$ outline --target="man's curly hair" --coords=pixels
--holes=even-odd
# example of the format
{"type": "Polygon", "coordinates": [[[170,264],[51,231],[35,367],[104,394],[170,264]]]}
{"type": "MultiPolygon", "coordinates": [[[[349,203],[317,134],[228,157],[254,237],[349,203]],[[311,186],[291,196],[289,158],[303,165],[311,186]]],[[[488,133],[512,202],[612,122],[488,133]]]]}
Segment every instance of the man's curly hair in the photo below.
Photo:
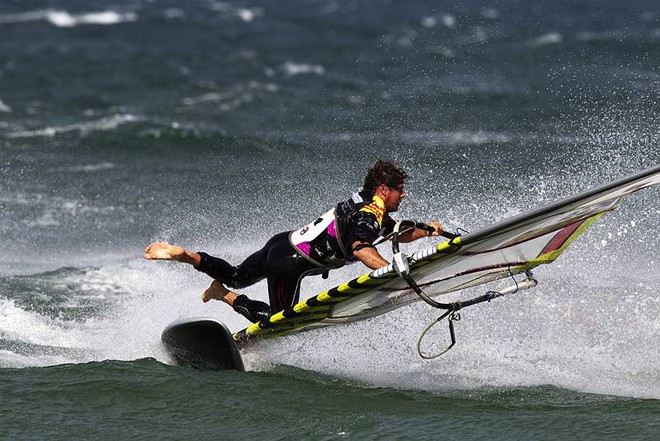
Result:
{"type": "Polygon", "coordinates": [[[384,184],[392,188],[397,188],[404,184],[408,176],[402,169],[392,162],[388,161],[378,160],[373,167],[368,170],[364,183],[363,190],[372,196],[379,185],[384,184]]]}

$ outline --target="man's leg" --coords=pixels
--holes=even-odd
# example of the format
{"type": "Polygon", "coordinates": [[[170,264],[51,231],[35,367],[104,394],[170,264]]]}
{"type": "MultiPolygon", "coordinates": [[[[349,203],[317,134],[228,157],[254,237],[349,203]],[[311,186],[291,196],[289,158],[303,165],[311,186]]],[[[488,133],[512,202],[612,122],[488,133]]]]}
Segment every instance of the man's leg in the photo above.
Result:
{"type": "Polygon", "coordinates": [[[205,303],[212,299],[222,301],[233,307],[235,311],[246,317],[251,322],[255,323],[268,318],[271,311],[268,304],[250,299],[244,295],[240,295],[225,288],[222,283],[226,283],[233,287],[242,287],[249,286],[265,278],[264,266],[267,247],[251,255],[238,267],[234,267],[222,259],[201,252],[197,253],[188,251],[181,247],[164,242],[157,242],[148,246],[144,252],[144,258],[150,260],[171,260],[191,264],[198,270],[207,274],[215,279],[207,290],[202,294],[202,299],[205,303]]]}
{"type": "Polygon", "coordinates": [[[255,323],[268,319],[271,314],[271,308],[266,303],[249,299],[246,295],[240,295],[227,289],[219,281],[214,280],[209,288],[202,294],[202,299],[205,303],[211,300],[220,300],[232,306],[235,311],[247,318],[250,322],[255,323]]]}
{"type": "Polygon", "coordinates": [[[270,249],[266,261],[266,275],[268,280],[269,300],[272,311],[277,312],[292,306],[294,302],[298,300],[298,295],[297,291],[299,279],[308,271],[317,267],[303,257],[291,246],[287,236],[284,237],[280,236],[275,236],[273,245],[270,249]]]}
{"type": "Polygon", "coordinates": [[[198,269],[216,279],[202,297],[204,301],[215,299],[223,301],[233,306],[235,310],[253,322],[257,322],[268,318],[272,312],[277,312],[291,306],[296,298],[296,291],[300,277],[306,272],[316,267],[304,258],[300,256],[290,244],[288,231],[276,235],[268,241],[262,249],[252,254],[236,267],[230,265],[221,259],[200,252],[201,262],[198,269]],[[267,277],[270,307],[265,303],[253,300],[244,295],[239,295],[225,288],[223,284],[233,288],[242,288],[258,282],[267,277]]]}
{"type": "Polygon", "coordinates": [[[233,288],[241,288],[253,285],[266,277],[266,258],[273,243],[271,238],[262,249],[249,256],[238,266],[233,266],[222,259],[200,252],[200,265],[196,268],[214,278],[215,280],[202,296],[204,302],[212,299],[224,301],[232,306],[234,310],[247,318],[250,322],[255,323],[269,318],[271,314],[271,309],[268,304],[257,300],[252,300],[245,295],[240,295],[227,289],[223,284],[233,288]]]}
{"type": "Polygon", "coordinates": [[[217,300],[222,301],[230,305],[233,305],[234,301],[239,295],[236,293],[230,291],[225,287],[219,281],[215,280],[211,283],[209,288],[202,294],[202,301],[206,303],[211,300],[217,300]]]}
{"type": "Polygon", "coordinates": [[[289,243],[287,231],[271,238],[262,249],[252,254],[236,267],[221,259],[202,252],[194,253],[177,246],[162,242],[154,243],[145,249],[145,258],[153,260],[174,260],[192,264],[196,269],[216,279],[202,295],[202,299],[205,303],[212,299],[224,301],[253,323],[269,318],[271,311],[278,311],[291,306],[295,296],[298,280],[303,273],[314,266],[298,254],[289,243]],[[270,307],[266,304],[228,290],[223,284],[236,288],[248,287],[267,277],[268,281],[270,307]]]}
{"type": "Polygon", "coordinates": [[[196,269],[225,284],[234,288],[241,288],[253,285],[266,277],[265,273],[266,257],[268,253],[270,241],[264,248],[252,254],[237,268],[220,258],[209,255],[203,252],[191,252],[177,245],[172,245],[166,242],[156,242],[146,247],[143,257],[148,260],[166,260],[177,261],[193,265],[196,269]]]}

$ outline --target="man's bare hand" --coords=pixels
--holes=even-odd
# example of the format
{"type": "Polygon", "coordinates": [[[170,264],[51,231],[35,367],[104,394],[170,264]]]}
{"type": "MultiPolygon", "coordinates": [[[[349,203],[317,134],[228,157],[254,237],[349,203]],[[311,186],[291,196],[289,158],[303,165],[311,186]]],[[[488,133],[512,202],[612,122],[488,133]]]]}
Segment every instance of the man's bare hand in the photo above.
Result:
{"type": "Polygon", "coordinates": [[[431,236],[437,236],[441,235],[444,230],[443,229],[441,225],[438,221],[433,221],[428,224],[428,225],[434,228],[436,230],[430,233],[431,236]]]}

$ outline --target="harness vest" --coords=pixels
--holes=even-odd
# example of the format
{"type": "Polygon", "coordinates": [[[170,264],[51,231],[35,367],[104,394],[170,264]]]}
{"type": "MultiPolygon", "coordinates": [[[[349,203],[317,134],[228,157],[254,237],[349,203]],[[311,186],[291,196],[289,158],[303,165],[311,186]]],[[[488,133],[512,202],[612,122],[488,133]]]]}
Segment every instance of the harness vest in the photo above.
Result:
{"type": "Polygon", "coordinates": [[[382,231],[384,220],[386,216],[385,202],[377,196],[366,202],[360,194],[356,193],[347,201],[341,202],[334,208],[329,210],[307,225],[290,233],[289,238],[291,244],[299,254],[318,267],[337,268],[356,261],[352,254],[348,228],[354,217],[366,213],[374,214],[376,220],[373,228],[382,231]]]}

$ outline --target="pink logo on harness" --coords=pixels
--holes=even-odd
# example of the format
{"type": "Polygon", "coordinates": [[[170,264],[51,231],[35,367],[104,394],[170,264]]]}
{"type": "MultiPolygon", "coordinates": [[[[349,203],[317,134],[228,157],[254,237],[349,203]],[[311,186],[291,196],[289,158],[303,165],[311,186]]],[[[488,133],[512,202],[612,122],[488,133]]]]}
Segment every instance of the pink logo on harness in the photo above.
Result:
{"type": "Polygon", "coordinates": [[[311,249],[311,247],[309,243],[307,242],[303,242],[298,244],[297,245],[298,249],[307,255],[310,255],[311,249]]]}
{"type": "Polygon", "coordinates": [[[327,228],[327,231],[329,235],[335,238],[337,237],[336,226],[334,219],[329,225],[327,228]]]}

